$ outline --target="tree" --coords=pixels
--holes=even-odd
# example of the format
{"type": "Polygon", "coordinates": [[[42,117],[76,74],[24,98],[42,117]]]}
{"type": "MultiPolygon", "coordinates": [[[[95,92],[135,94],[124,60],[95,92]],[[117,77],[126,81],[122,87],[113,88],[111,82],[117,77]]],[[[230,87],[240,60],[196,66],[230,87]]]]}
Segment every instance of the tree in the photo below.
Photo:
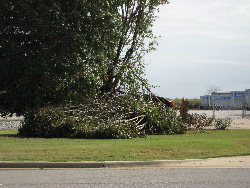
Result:
{"type": "Polygon", "coordinates": [[[211,94],[215,92],[220,92],[221,90],[221,88],[214,86],[210,87],[207,91],[208,94],[211,94]]]}
{"type": "Polygon", "coordinates": [[[153,23],[155,19],[155,12],[158,6],[159,5],[167,2],[168,1],[156,0],[125,0],[119,5],[117,15],[118,23],[116,28],[118,32],[118,39],[114,45],[111,44],[107,46],[107,52],[108,54],[104,57],[108,57],[105,62],[106,71],[104,71],[103,84],[101,88],[101,92],[114,92],[118,90],[122,89],[126,91],[132,89],[139,90],[138,86],[147,85],[147,81],[143,79],[144,67],[144,63],[142,62],[142,58],[144,54],[154,49],[155,40],[151,29],[153,23]],[[146,46],[145,39],[152,39],[150,42],[149,40],[146,46]]]}
{"type": "Polygon", "coordinates": [[[91,0],[50,0],[40,1],[22,0],[18,1],[10,0],[3,0],[1,3],[0,14],[1,18],[0,25],[0,56],[1,60],[0,79],[1,84],[0,95],[0,113],[5,115],[11,113],[16,113],[20,115],[46,105],[63,103],[76,100],[80,100],[95,93],[117,92],[121,90],[126,92],[134,90],[138,92],[138,88],[147,83],[142,77],[144,65],[142,61],[142,55],[153,48],[153,42],[149,42],[149,48],[145,48],[145,39],[149,38],[153,39],[151,28],[155,18],[154,14],[158,5],[166,2],[159,0],[107,0],[103,1],[91,0]]]}
{"type": "Polygon", "coordinates": [[[58,0],[36,1],[22,1],[5,1],[1,2],[1,29],[0,33],[1,37],[1,68],[0,77],[1,83],[0,108],[2,114],[11,113],[15,112],[21,114],[29,110],[51,103],[57,103],[77,98],[86,93],[88,94],[95,90],[96,86],[89,67],[94,67],[93,63],[96,56],[104,51],[102,37],[103,33],[109,32],[114,27],[109,27],[112,22],[112,15],[107,14],[111,12],[105,3],[89,1],[62,1],[58,0]],[[102,20],[105,20],[105,25],[102,20]]]}

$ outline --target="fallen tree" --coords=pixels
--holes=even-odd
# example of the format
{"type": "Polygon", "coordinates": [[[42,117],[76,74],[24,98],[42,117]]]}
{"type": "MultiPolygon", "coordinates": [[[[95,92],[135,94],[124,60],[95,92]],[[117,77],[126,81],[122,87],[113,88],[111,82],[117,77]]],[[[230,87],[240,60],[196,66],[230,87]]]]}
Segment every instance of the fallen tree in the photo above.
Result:
{"type": "Polygon", "coordinates": [[[177,116],[175,111],[167,107],[169,104],[160,97],[152,97],[158,101],[145,99],[145,95],[152,95],[148,82],[144,77],[144,70],[145,64],[143,60],[144,54],[154,50],[155,38],[152,32],[152,25],[156,18],[155,14],[159,5],[167,3],[163,0],[107,0],[103,1],[83,0],[49,0],[45,2],[39,1],[26,1],[2,0],[0,10],[1,21],[0,32],[1,61],[0,78],[1,82],[0,95],[0,113],[4,115],[13,114],[24,115],[25,119],[22,127],[19,131],[22,136],[67,137],[109,137],[116,138],[135,137],[147,134],[165,134],[182,133],[185,128],[177,116]],[[87,135],[88,133],[98,129],[102,132],[87,135]],[[71,109],[71,105],[76,106],[76,110],[71,109]],[[123,129],[126,135],[120,133],[123,129]],[[85,129],[84,133],[79,130],[85,129]],[[132,133],[128,134],[131,129],[132,133]]]}
{"type": "Polygon", "coordinates": [[[38,137],[57,137],[80,138],[128,138],[143,137],[149,134],[180,134],[185,132],[186,128],[181,119],[177,114],[177,110],[167,107],[161,103],[156,103],[152,101],[146,101],[143,98],[126,95],[127,96],[108,95],[101,95],[97,96],[93,96],[87,99],[84,103],[70,104],[63,106],[51,106],[42,108],[34,114],[33,112],[30,116],[25,119],[22,126],[19,130],[19,136],[38,137]]]}

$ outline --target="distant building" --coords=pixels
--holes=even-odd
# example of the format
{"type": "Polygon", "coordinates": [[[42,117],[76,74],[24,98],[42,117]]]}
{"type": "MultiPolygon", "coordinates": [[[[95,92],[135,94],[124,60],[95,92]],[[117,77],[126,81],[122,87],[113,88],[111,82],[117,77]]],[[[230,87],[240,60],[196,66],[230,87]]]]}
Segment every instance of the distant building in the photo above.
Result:
{"type": "Polygon", "coordinates": [[[241,91],[221,92],[215,92],[210,95],[200,96],[201,106],[201,108],[206,109],[210,109],[214,106],[213,105],[217,108],[215,109],[241,109],[245,108],[248,110],[250,110],[250,89],[246,89],[245,91],[241,91]]]}

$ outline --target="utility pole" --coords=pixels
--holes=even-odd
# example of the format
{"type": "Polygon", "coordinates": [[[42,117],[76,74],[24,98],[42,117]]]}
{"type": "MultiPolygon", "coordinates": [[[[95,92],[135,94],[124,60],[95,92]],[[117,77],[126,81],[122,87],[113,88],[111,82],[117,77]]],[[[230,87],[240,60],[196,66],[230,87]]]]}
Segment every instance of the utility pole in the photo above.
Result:
{"type": "Polygon", "coordinates": [[[213,118],[215,115],[215,97],[213,95],[213,118]]]}

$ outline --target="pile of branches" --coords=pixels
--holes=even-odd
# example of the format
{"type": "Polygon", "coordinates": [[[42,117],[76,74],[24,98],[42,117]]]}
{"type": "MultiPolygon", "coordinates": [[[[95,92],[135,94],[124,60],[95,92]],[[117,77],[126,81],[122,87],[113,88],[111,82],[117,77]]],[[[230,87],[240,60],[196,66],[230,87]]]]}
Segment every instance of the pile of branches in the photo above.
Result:
{"type": "Polygon", "coordinates": [[[146,101],[143,97],[126,95],[97,95],[77,104],[70,104],[58,106],[52,106],[40,109],[35,113],[27,114],[21,128],[19,129],[19,133],[21,136],[44,137],[57,137],[80,138],[128,138],[143,137],[148,134],[171,134],[182,133],[185,131],[185,127],[181,120],[177,115],[176,111],[163,105],[150,101],[146,101]]]}

